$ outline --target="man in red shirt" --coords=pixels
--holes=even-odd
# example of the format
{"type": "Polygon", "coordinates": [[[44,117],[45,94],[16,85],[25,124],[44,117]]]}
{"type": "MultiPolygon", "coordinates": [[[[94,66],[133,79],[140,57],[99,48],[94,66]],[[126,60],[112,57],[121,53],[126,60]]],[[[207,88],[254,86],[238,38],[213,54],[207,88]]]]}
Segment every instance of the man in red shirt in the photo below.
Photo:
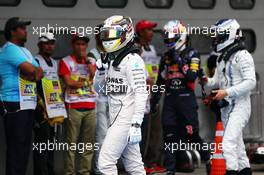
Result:
{"type": "Polygon", "coordinates": [[[66,141],[70,146],[77,143],[81,135],[80,143],[74,148],[79,148],[79,145],[82,144],[82,149],[77,150],[71,149],[72,147],[67,150],[65,158],[65,174],[75,174],[75,152],[81,153],[78,174],[90,175],[91,171],[93,153],[94,147],[95,127],[96,123],[95,106],[95,92],[92,85],[93,79],[95,72],[95,61],[87,57],[86,51],[88,46],[89,38],[82,36],[74,35],[72,39],[72,44],[73,52],[71,55],[67,56],[60,61],[59,66],[59,74],[63,80],[66,87],[65,92],[65,100],[66,106],[68,113],[69,120],[66,121],[66,141]]]}
{"type": "MultiPolygon", "coordinates": [[[[150,101],[152,94],[150,94],[147,104],[143,121],[142,126],[143,138],[141,144],[141,151],[143,155],[143,160],[145,165],[145,169],[147,174],[156,173],[162,173],[167,170],[161,166],[160,167],[161,162],[162,150],[162,134],[161,115],[157,112],[150,111],[150,101]]],[[[148,72],[147,83],[149,85],[149,89],[152,89],[153,84],[155,87],[158,74],[158,69],[160,61],[160,57],[157,54],[154,45],[150,44],[153,38],[154,34],[154,29],[158,24],[151,21],[145,20],[140,20],[136,25],[136,30],[138,37],[138,44],[141,49],[141,56],[144,61],[146,68],[148,72]]]]}

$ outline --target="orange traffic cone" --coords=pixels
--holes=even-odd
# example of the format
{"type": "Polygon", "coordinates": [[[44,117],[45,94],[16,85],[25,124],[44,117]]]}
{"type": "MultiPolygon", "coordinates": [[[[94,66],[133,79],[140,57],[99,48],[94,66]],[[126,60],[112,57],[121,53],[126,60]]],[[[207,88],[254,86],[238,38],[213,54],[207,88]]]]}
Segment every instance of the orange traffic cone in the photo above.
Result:
{"type": "Polygon", "coordinates": [[[222,149],[219,149],[220,145],[221,144],[222,144],[223,135],[224,131],[223,126],[221,120],[219,121],[217,121],[216,127],[215,144],[216,148],[211,160],[211,170],[210,175],[225,175],[226,171],[226,166],[224,158],[222,154],[222,149]]]}

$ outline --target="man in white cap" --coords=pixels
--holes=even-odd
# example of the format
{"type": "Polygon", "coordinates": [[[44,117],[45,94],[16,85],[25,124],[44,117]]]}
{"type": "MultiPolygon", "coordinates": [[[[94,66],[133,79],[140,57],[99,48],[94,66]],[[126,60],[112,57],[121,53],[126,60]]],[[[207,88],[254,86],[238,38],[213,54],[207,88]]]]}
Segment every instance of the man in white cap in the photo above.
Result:
{"type": "MultiPolygon", "coordinates": [[[[66,112],[64,102],[61,98],[62,91],[59,80],[58,71],[58,67],[57,63],[51,56],[53,55],[55,48],[55,42],[56,40],[53,33],[45,33],[39,37],[38,46],[39,50],[39,54],[35,56],[36,61],[37,61],[44,72],[44,76],[41,81],[37,82],[37,88],[38,100],[37,107],[35,113],[35,118],[36,124],[34,130],[35,136],[34,140],[36,144],[47,143],[48,141],[53,142],[54,134],[54,129],[53,125],[54,123],[54,119],[56,119],[56,123],[61,123],[66,116],[66,112]]],[[[34,174],[49,175],[54,174],[53,165],[53,155],[54,151],[45,150],[41,152],[35,149],[33,153],[34,159],[34,174]]]]}

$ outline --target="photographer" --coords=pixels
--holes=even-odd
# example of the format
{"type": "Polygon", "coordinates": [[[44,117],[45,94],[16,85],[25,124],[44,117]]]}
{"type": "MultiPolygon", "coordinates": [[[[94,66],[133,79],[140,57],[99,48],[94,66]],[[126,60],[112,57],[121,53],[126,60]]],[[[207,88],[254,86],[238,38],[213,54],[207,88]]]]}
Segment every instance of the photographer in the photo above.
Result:
{"type": "Polygon", "coordinates": [[[256,83],[254,63],[251,55],[244,47],[242,43],[242,33],[240,29],[240,26],[235,19],[226,19],[224,20],[219,20],[215,25],[211,26],[217,31],[218,35],[214,39],[214,43],[215,51],[221,53],[217,61],[217,67],[213,78],[204,77],[202,81],[211,87],[218,85],[219,89],[212,91],[214,95],[213,99],[219,101],[218,103],[221,108],[221,117],[225,130],[223,140],[223,153],[226,163],[227,170],[226,175],[235,175],[237,174],[250,175],[251,171],[249,161],[247,157],[243,140],[242,132],[249,119],[251,110],[250,99],[250,91],[254,88],[256,83]]]}
{"type": "MultiPolygon", "coordinates": [[[[97,98],[96,99],[96,125],[95,140],[99,147],[101,148],[108,129],[110,125],[109,107],[108,103],[108,99],[106,93],[107,92],[103,92],[105,89],[105,83],[103,80],[102,82],[96,77],[105,75],[107,71],[105,70],[97,70],[95,74],[94,79],[94,83],[95,89],[98,94],[97,98]]],[[[96,34],[95,35],[96,47],[91,50],[88,54],[88,56],[98,61],[104,58],[106,54],[102,45],[102,42],[100,38],[100,33],[96,34]]],[[[100,151],[100,149],[96,150],[95,150],[93,159],[94,163],[93,165],[95,175],[99,175],[101,174],[99,170],[98,164],[98,160],[100,151]]],[[[102,24],[101,24],[97,26],[99,31],[100,31],[103,26],[102,24]]]]}
{"type": "MultiPolygon", "coordinates": [[[[150,113],[150,101],[152,94],[149,94],[148,101],[146,107],[143,121],[142,126],[142,141],[140,145],[144,163],[145,163],[145,167],[146,173],[161,173],[167,170],[161,166],[161,162],[162,146],[162,133],[161,116],[158,112],[154,113],[150,113]]],[[[154,35],[154,29],[158,24],[151,21],[145,20],[140,20],[136,25],[136,32],[138,37],[138,41],[137,43],[141,49],[141,56],[144,61],[146,68],[148,72],[147,81],[147,85],[149,85],[149,89],[151,92],[152,87],[155,87],[156,82],[158,75],[158,70],[160,59],[157,55],[154,45],[150,44],[152,42],[154,35]]]]}
{"type": "MultiPolygon", "coordinates": [[[[66,120],[66,142],[69,144],[78,142],[80,137],[80,142],[86,144],[94,144],[95,140],[96,115],[95,112],[95,99],[96,95],[93,89],[93,79],[95,72],[95,67],[94,60],[87,57],[86,51],[88,47],[89,39],[88,37],[77,35],[73,35],[72,39],[72,43],[73,53],[70,55],[62,59],[59,64],[59,74],[62,78],[66,86],[65,97],[66,106],[68,113],[68,120],[66,120]]],[[[93,150],[84,150],[86,151],[80,155],[80,160],[78,172],[80,174],[90,174],[92,169],[92,164],[93,150]]],[[[75,151],[71,150],[68,150],[65,155],[64,163],[65,167],[65,174],[75,174],[75,151]]]]}

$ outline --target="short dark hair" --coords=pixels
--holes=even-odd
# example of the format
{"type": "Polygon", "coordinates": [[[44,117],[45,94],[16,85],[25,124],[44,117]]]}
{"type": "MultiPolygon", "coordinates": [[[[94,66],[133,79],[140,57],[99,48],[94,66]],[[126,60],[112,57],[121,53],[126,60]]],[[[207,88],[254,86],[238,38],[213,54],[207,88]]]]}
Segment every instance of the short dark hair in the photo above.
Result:
{"type": "Polygon", "coordinates": [[[11,40],[11,30],[7,31],[4,31],[4,35],[6,40],[9,41],[11,40]]]}
{"type": "Polygon", "coordinates": [[[31,21],[22,21],[17,17],[11,17],[13,18],[9,18],[6,23],[5,25],[4,34],[6,40],[9,41],[11,38],[12,37],[11,32],[13,31],[17,28],[22,26],[26,26],[31,24],[31,21]]]}

